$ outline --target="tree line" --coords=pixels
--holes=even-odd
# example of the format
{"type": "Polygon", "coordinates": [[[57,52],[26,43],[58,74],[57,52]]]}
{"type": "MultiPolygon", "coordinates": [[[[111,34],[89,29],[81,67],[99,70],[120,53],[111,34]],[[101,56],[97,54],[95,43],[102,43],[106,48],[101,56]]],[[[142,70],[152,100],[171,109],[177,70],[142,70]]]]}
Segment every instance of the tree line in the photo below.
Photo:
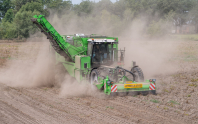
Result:
{"type": "Polygon", "coordinates": [[[88,0],[84,0],[79,4],[72,5],[72,1],[56,0],[0,0],[0,39],[28,38],[38,30],[32,23],[30,20],[34,14],[38,14],[36,15],[42,14],[46,16],[47,18],[52,15],[55,14],[63,24],[63,27],[71,27],[69,28],[65,28],[66,32],[70,32],[73,25],[77,26],[80,32],[92,33],[96,30],[102,30],[97,32],[105,33],[114,35],[118,35],[123,32],[128,28],[129,24],[135,20],[140,22],[144,21],[144,29],[142,33],[146,34],[152,37],[159,36],[169,33],[173,30],[182,30],[182,25],[188,25],[195,28],[192,33],[198,33],[198,0],[119,0],[113,3],[109,0],[101,0],[98,2],[93,2],[88,0]]]}

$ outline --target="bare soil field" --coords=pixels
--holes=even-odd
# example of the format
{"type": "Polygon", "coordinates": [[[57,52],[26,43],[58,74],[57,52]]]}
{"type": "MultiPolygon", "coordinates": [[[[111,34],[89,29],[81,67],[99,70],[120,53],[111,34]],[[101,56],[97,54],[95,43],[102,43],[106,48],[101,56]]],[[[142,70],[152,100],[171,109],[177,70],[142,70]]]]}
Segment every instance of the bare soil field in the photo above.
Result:
{"type": "MultiPolygon", "coordinates": [[[[4,75],[4,71],[8,74],[5,70],[10,70],[9,66],[17,61],[25,61],[30,62],[30,67],[38,61],[37,56],[40,50],[42,42],[12,43],[0,43],[0,118],[0,124],[19,124],[23,123],[27,124],[32,123],[43,123],[47,124],[64,123],[70,124],[81,123],[89,124],[96,123],[121,123],[119,124],[128,123],[143,124],[147,123],[152,124],[193,124],[198,123],[198,48],[198,42],[192,41],[184,41],[180,42],[172,42],[178,48],[174,56],[167,61],[170,63],[176,63],[178,70],[171,73],[161,74],[160,72],[153,75],[157,80],[157,95],[152,95],[150,94],[146,96],[141,95],[133,96],[128,96],[120,97],[122,96],[110,97],[97,93],[101,95],[76,95],[74,96],[60,95],[63,89],[60,87],[50,87],[46,85],[42,86],[38,85],[24,85],[24,83],[19,85],[11,85],[17,81],[18,77],[14,77],[20,72],[12,70],[12,75],[4,75]],[[10,80],[7,82],[8,79],[14,79],[15,80],[10,80]]],[[[34,79],[30,80],[25,80],[25,83],[33,83],[34,79]]],[[[43,50],[48,50],[48,45],[47,48],[43,50]]],[[[38,66],[42,69],[43,66],[38,66]]],[[[24,67],[20,69],[23,71],[24,67]]]]}

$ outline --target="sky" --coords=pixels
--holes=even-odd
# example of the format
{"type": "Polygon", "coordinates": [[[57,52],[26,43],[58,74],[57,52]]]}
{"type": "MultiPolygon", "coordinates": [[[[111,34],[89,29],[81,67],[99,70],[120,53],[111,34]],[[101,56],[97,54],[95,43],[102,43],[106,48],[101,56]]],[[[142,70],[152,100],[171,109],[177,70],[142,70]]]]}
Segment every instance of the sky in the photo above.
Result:
{"type": "MultiPolygon", "coordinates": [[[[78,4],[82,2],[82,0],[71,0],[73,4],[78,4]]],[[[101,0],[95,0],[96,1],[94,2],[99,2],[101,0]]],[[[116,0],[111,0],[112,2],[116,2],[116,0]]],[[[94,0],[90,0],[90,1],[94,1],[94,0]]]]}

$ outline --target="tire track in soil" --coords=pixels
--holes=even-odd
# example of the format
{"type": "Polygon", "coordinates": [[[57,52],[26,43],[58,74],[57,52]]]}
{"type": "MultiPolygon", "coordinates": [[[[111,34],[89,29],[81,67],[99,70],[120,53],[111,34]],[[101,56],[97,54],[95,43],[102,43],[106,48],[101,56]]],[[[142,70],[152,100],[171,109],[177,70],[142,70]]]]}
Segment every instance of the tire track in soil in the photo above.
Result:
{"type": "MultiPolygon", "coordinates": [[[[193,121],[170,114],[155,108],[157,106],[147,106],[140,104],[131,102],[132,98],[133,100],[141,101],[140,99],[133,97],[118,97],[111,99],[106,98],[104,99],[92,97],[80,97],[64,98],[60,98],[57,91],[53,89],[55,88],[50,89],[50,88],[46,91],[40,88],[29,89],[25,88],[15,88],[4,86],[3,85],[4,89],[10,89],[8,90],[4,90],[4,101],[6,101],[6,98],[12,99],[11,101],[7,100],[8,102],[13,103],[13,101],[20,105],[14,107],[18,108],[22,106],[28,106],[30,108],[35,110],[38,114],[43,114],[49,118],[56,120],[59,120],[55,122],[65,123],[63,122],[78,123],[135,123],[193,123],[193,121]],[[107,107],[112,105],[113,109],[107,107]]],[[[39,122],[47,122],[47,120],[40,119],[42,116],[36,120],[39,122]]],[[[27,114],[24,110],[26,108],[23,108],[23,112],[27,114]]],[[[2,96],[1,94],[0,100],[2,100],[2,96]]],[[[30,122],[25,122],[28,123],[30,122]]]]}
{"type": "MultiPolygon", "coordinates": [[[[79,101],[76,103],[80,102],[81,103],[82,101],[84,104],[89,103],[94,103],[94,105],[97,105],[97,111],[100,110],[100,112],[108,113],[109,115],[114,116],[119,116],[120,119],[118,120],[123,120],[121,119],[127,120],[128,123],[133,122],[140,123],[141,120],[141,123],[145,123],[152,122],[150,123],[156,122],[158,123],[162,121],[172,123],[181,123],[181,121],[180,120],[176,120],[172,118],[170,121],[170,117],[164,117],[164,115],[155,114],[153,114],[157,112],[152,112],[154,111],[148,113],[148,112],[143,109],[140,109],[140,107],[135,107],[131,108],[132,107],[127,106],[123,106],[123,104],[117,103],[117,100],[109,100],[111,101],[107,103],[106,100],[102,100],[97,98],[89,97],[84,98],[80,98],[83,99],[79,101]],[[117,106],[118,110],[117,112],[114,110],[106,111],[106,109],[103,109],[110,103],[115,105],[113,106],[117,106]],[[131,117],[127,117],[126,114],[131,115],[133,116],[131,117]],[[147,116],[149,116],[145,119],[143,119],[147,116]],[[132,109],[127,109],[125,108],[130,108],[132,109]],[[138,115],[137,112],[137,111],[139,111],[138,115]],[[83,102],[84,100],[86,102],[83,102]],[[125,115],[125,117],[122,116],[125,115]],[[89,98],[88,100],[86,99],[89,98]],[[127,114],[125,113],[127,112],[127,114]],[[146,114],[144,113],[146,112],[146,114]],[[143,116],[144,118],[142,118],[143,116]],[[134,111],[131,111],[132,110],[134,111]]],[[[55,94],[48,92],[49,94],[53,96],[55,94]]],[[[71,100],[74,102],[76,102],[76,100],[71,100]]],[[[44,96],[47,97],[48,95],[44,96]]],[[[108,99],[107,101],[109,101],[108,99]]],[[[89,104],[88,106],[90,106],[89,104]]]]}
{"type": "MultiPolygon", "coordinates": [[[[54,94],[42,92],[42,97],[39,93],[38,96],[35,92],[31,93],[27,90],[21,89],[19,90],[15,88],[11,88],[13,93],[9,94],[11,95],[15,95],[13,96],[14,98],[16,94],[18,94],[22,93],[29,97],[42,103],[44,103],[44,105],[47,105],[47,103],[51,103],[55,109],[59,112],[60,111],[64,111],[62,110],[68,111],[69,108],[71,112],[68,114],[71,114],[79,119],[80,117],[81,121],[76,123],[92,123],[94,122],[103,123],[101,122],[106,123],[131,123],[124,120],[122,121],[120,121],[120,118],[117,118],[97,110],[96,111],[91,109],[91,108],[86,105],[81,105],[73,100],[69,99],[61,99],[56,96],[56,94],[54,94]],[[85,118],[83,119],[81,119],[81,118],[78,113],[85,113],[89,115],[85,118]],[[57,100],[61,102],[65,102],[67,104],[58,105],[56,101],[56,103],[53,102],[57,100]],[[90,119],[88,117],[91,116],[90,119]],[[48,98],[50,99],[45,99],[48,98]],[[44,94],[44,98],[43,96],[44,94]],[[66,108],[68,109],[65,109],[66,108]]],[[[74,120],[74,118],[71,119],[74,120]]],[[[35,101],[30,101],[33,102],[35,101]]],[[[29,103],[24,103],[27,104],[29,103]]]]}
{"type": "Polygon", "coordinates": [[[36,120],[25,114],[19,110],[15,108],[11,105],[7,105],[9,104],[1,100],[0,101],[0,118],[1,122],[0,123],[4,124],[7,123],[13,123],[18,124],[25,123],[38,124],[40,123],[36,122],[36,120]]]}
{"type": "Polygon", "coordinates": [[[161,110],[157,110],[155,106],[151,106],[147,107],[149,106],[144,106],[140,104],[135,104],[130,102],[131,100],[123,98],[124,97],[120,97],[116,99],[116,105],[117,103],[126,104],[130,104],[130,103],[137,108],[145,108],[143,109],[147,111],[144,112],[158,113],[157,114],[163,117],[167,117],[165,118],[170,119],[176,122],[183,123],[194,123],[193,121],[188,119],[189,118],[182,117],[176,116],[178,115],[168,113],[166,112],[162,112],[161,110]]]}
{"type": "MultiPolygon", "coordinates": [[[[61,98],[59,98],[54,94],[51,92],[42,92],[43,97],[48,98],[46,97],[52,96],[53,101],[51,102],[55,101],[59,101],[61,99],[61,102],[64,102],[68,104],[69,102],[70,106],[68,106],[73,109],[70,111],[78,111],[78,113],[84,113],[85,115],[85,113],[92,119],[88,121],[94,122],[103,123],[101,122],[106,123],[134,123],[130,121],[127,121],[127,120],[116,116],[111,114],[110,116],[106,111],[105,111],[97,109],[94,109],[85,103],[83,104],[79,101],[74,100],[76,99],[61,98]],[[70,104],[71,103],[73,104],[70,104]]],[[[66,104],[62,104],[62,107],[66,108],[67,107],[66,104]]],[[[36,92],[31,90],[30,90],[30,92],[36,92]]],[[[69,108],[67,108],[68,111],[69,108]]]]}
{"type": "MultiPolygon", "coordinates": [[[[119,111],[120,115],[130,116],[128,117],[124,117],[126,118],[137,123],[159,123],[163,121],[163,122],[174,123],[182,123],[178,120],[174,120],[173,118],[171,121],[169,117],[164,117],[163,115],[159,115],[158,113],[151,111],[146,111],[145,109],[141,109],[144,107],[137,107],[134,104],[128,103],[127,104],[122,102],[123,103],[121,103],[116,100],[108,100],[106,101],[96,100],[95,99],[94,104],[97,104],[99,106],[111,105],[116,110],[108,110],[111,111],[110,114],[116,112],[114,111],[119,111]],[[134,105],[135,107],[133,107],[134,105]]],[[[91,98],[87,101],[92,101],[91,98]]]]}
{"type": "Polygon", "coordinates": [[[143,119],[142,121],[142,117],[138,117],[133,115],[135,114],[131,111],[132,112],[128,112],[131,110],[125,110],[127,109],[120,106],[114,105],[116,104],[112,105],[109,101],[110,100],[100,100],[102,99],[97,100],[93,100],[93,98],[91,97],[87,97],[89,98],[83,99],[80,101],[78,102],[84,102],[85,104],[88,103],[92,105],[89,105],[96,109],[100,109],[100,110],[104,111],[110,115],[120,116],[118,117],[121,118],[130,122],[140,123],[140,119],[141,121],[141,123],[147,123],[150,121],[148,120],[143,119]]]}
{"type": "Polygon", "coordinates": [[[45,104],[41,104],[43,103],[36,100],[34,100],[38,98],[34,97],[29,97],[26,95],[21,94],[21,89],[19,90],[15,88],[9,88],[9,92],[6,92],[4,97],[3,99],[1,94],[1,98],[3,101],[7,101],[10,105],[11,104],[22,111],[28,115],[35,118],[39,123],[66,123],[64,122],[71,123],[80,123],[83,121],[81,120],[77,118],[77,119],[73,117],[69,114],[66,113],[62,111],[58,111],[50,106],[45,104]],[[12,98],[11,100],[9,99],[12,98]]]}
{"type": "MultiPolygon", "coordinates": [[[[94,102],[94,104],[103,105],[109,105],[116,106],[116,104],[118,108],[120,106],[124,107],[129,108],[131,109],[126,109],[122,112],[125,113],[130,110],[131,111],[135,110],[136,108],[136,111],[141,111],[139,112],[148,113],[145,115],[152,115],[152,116],[148,118],[150,119],[145,121],[153,120],[157,120],[155,119],[157,118],[160,118],[166,122],[170,121],[170,123],[197,123],[197,121],[195,120],[192,121],[191,119],[187,117],[183,117],[171,113],[166,112],[161,109],[162,110],[157,109],[157,106],[153,105],[154,106],[150,106],[139,103],[134,103],[130,102],[133,100],[130,99],[136,99],[138,102],[138,100],[141,101],[140,99],[133,97],[128,96],[124,97],[117,97],[113,100],[108,99],[107,102],[99,100],[97,102],[97,98],[94,102]],[[156,117],[154,118],[152,117],[156,117]],[[170,120],[171,118],[171,122],[170,120]],[[155,113],[157,114],[154,114],[155,113]]],[[[120,112],[125,108],[122,108],[118,109],[120,112]]],[[[91,97],[89,101],[93,101],[91,97]]],[[[141,115],[137,115],[138,118],[141,115]]],[[[132,112],[132,113],[130,112],[132,114],[134,113],[132,112]]]]}
{"type": "MultiPolygon", "coordinates": [[[[193,123],[193,122],[192,120],[187,118],[188,117],[183,117],[173,114],[169,113],[171,112],[168,113],[164,111],[158,109],[157,110],[155,105],[147,106],[139,104],[131,103],[131,99],[128,99],[120,97],[121,98],[117,98],[116,101],[119,101],[121,103],[132,104],[133,106],[140,107],[144,108],[145,110],[150,112],[157,113],[164,117],[171,118],[173,120],[177,120],[178,122],[178,119],[181,124],[181,122],[186,123],[193,123]]],[[[141,101],[140,99],[133,97],[130,98],[135,99],[141,101]]],[[[172,109],[174,110],[173,107],[172,109]]]]}

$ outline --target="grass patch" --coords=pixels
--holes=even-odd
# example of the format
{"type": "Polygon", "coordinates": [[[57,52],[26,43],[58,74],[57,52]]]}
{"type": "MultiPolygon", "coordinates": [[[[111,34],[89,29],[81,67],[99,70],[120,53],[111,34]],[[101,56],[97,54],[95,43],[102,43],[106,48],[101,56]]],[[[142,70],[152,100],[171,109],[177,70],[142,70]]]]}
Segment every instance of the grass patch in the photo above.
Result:
{"type": "Polygon", "coordinates": [[[164,93],[165,92],[169,93],[170,91],[166,89],[164,89],[164,93]]]}
{"type": "Polygon", "coordinates": [[[188,95],[188,97],[191,97],[191,95],[188,95]]]}
{"type": "Polygon", "coordinates": [[[191,82],[198,82],[198,79],[191,79],[191,82]]]}
{"type": "Polygon", "coordinates": [[[175,101],[171,100],[170,99],[169,103],[174,104],[180,105],[181,104],[175,101]]]}
{"type": "Polygon", "coordinates": [[[168,108],[166,107],[164,107],[164,110],[168,110],[168,108]]]}
{"type": "Polygon", "coordinates": [[[197,84],[191,83],[193,84],[189,84],[188,86],[192,86],[197,87],[197,84]]]}
{"type": "Polygon", "coordinates": [[[154,103],[159,103],[159,101],[155,99],[151,99],[153,100],[149,100],[154,103]]]}
{"type": "Polygon", "coordinates": [[[111,108],[109,109],[114,109],[114,107],[110,106],[106,106],[106,109],[111,108]]]}

